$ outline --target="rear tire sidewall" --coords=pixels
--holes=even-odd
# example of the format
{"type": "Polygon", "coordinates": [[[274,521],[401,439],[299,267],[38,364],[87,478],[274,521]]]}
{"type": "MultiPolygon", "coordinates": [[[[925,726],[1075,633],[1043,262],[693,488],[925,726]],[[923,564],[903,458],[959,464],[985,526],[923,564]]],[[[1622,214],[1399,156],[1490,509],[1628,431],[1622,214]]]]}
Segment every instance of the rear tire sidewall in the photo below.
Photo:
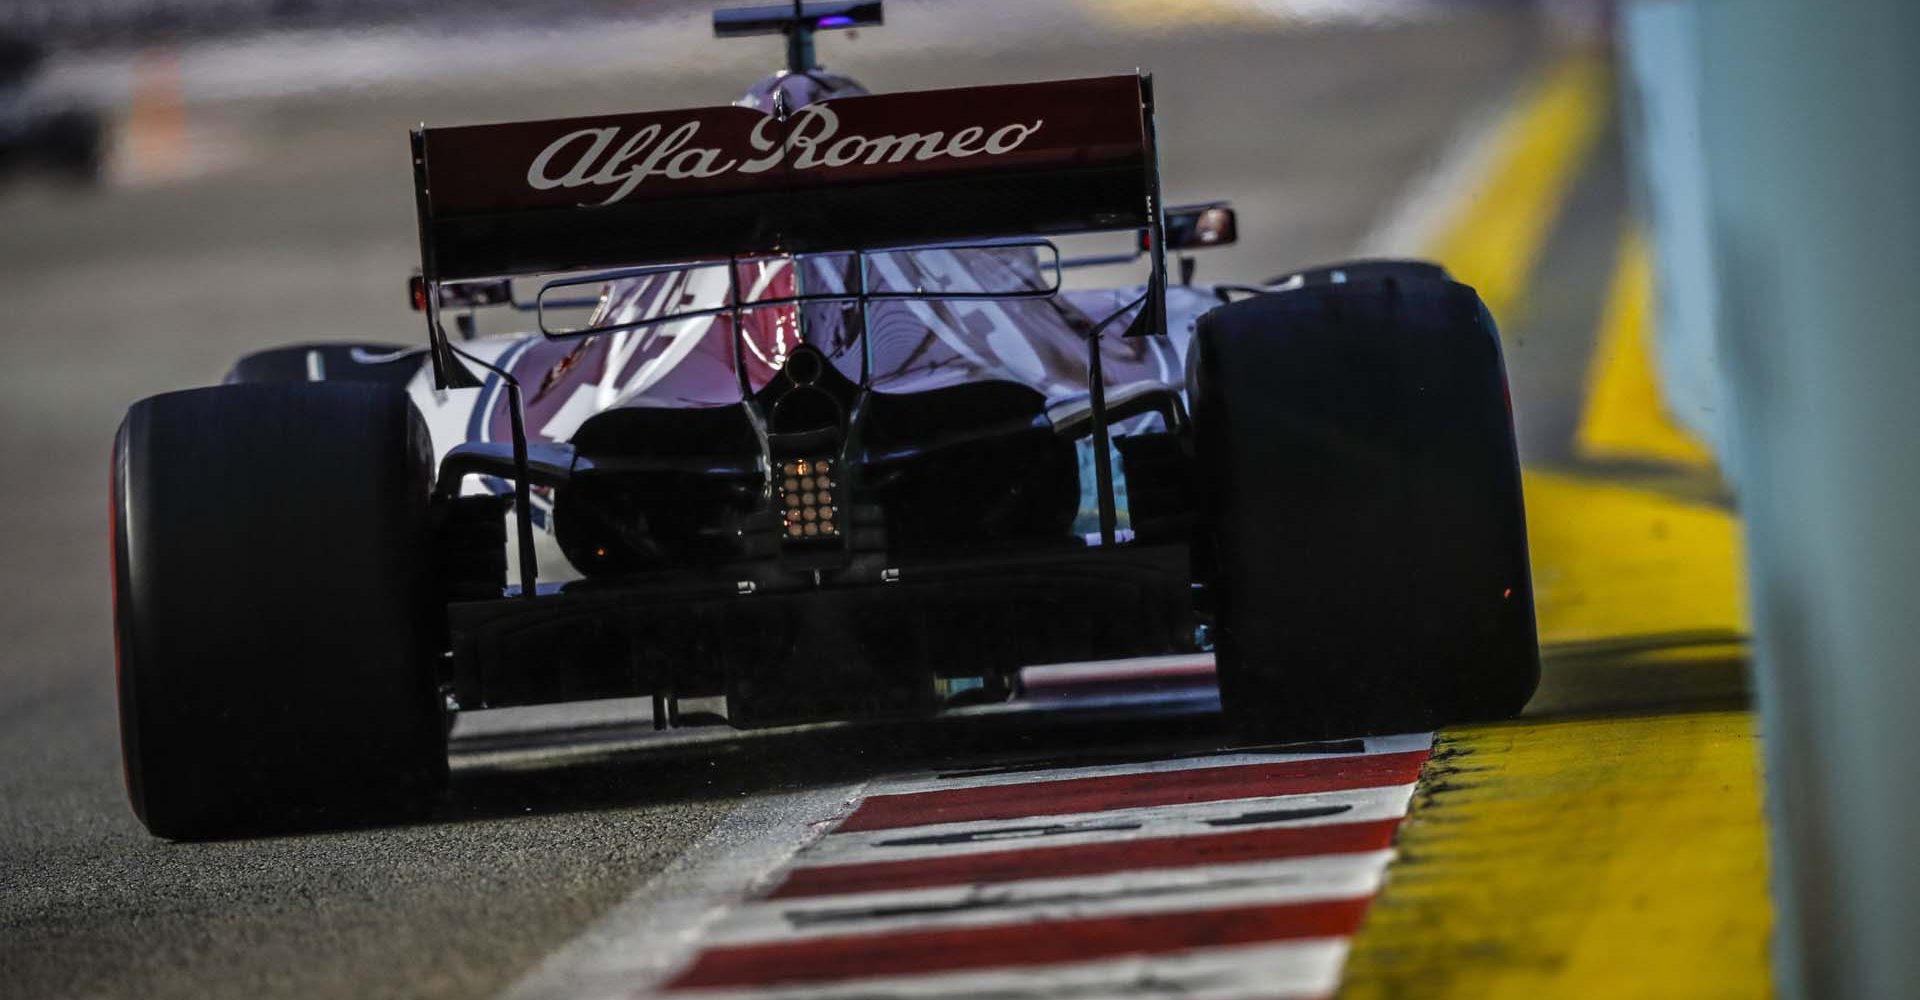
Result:
{"type": "Polygon", "coordinates": [[[1218,621],[1215,635],[1223,705],[1232,723],[1251,736],[1309,738],[1421,729],[1448,722],[1511,716],[1523,707],[1538,680],[1538,655],[1518,463],[1497,334],[1472,290],[1455,282],[1415,278],[1368,284],[1312,287],[1232,303],[1204,316],[1196,331],[1189,383],[1203,480],[1202,543],[1210,547],[1218,621]]]}
{"type": "Polygon", "coordinates": [[[127,785],[136,813],[156,835],[190,838],[353,824],[416,813],[445,776],[445,735],[431,667],[434,640],[429,515],[431,456],[425,425],[402,391],[375,384],[227,385],[149,398],[132,407],[116,439],[112,477],[118,684],[127,785]]]}

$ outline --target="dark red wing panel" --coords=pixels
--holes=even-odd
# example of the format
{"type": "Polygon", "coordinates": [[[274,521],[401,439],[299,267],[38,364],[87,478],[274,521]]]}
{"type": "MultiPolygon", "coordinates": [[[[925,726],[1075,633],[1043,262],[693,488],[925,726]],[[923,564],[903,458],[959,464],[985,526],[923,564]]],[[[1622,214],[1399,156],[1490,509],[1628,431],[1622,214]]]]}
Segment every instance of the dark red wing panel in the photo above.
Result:
{"type": "Polygon", "coordinates": [[[441,279],[663,262],[734,253],[837,250],[939,240],[1122,228],[1146,223],[1149,160],[1139,77],[1119,77],[845,98],[802,107],[784,122],[734,107],[424,130],[417,180],[425,187],[429,268],[441,279]]]}
{"type": "Polygon", "coordinates": [[[444,217],[574,208],[593,205],[768,189],[781,183],[780,171],[754,166],[756,128],[763,142],[778,144],[780,125],[750,108],[722,107],[430,129],[426,130],[431,188],[436,214],[444,217]]]}

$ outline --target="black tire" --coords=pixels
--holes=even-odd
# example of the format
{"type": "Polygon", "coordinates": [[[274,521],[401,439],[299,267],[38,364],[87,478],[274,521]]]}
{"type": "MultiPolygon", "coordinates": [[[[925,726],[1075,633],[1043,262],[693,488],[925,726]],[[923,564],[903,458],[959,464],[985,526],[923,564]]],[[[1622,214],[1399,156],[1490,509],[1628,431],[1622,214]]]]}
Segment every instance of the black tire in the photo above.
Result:
{"type": "Polygon", "coordinates": [[[446,774],[445,727],[430,667],[441,630],[433,626],[429,515],[431,449],[425,424],[404,393],[389,387],[350,383],[221,386],[154,396],[132,406],[116,435],[112,469],[113,549],[119,704],[126,783],[135,813],[155,835],[182,840],[333,827],[404,818],[428,806],[446,774]]]}
{"type": "Polygon", "coordinates": [[[227,384],[306,382],[311,381],[344,382],[362,382],[405,387],[426,361],[424,353],[382,364],[365,364],[356,359],[357,354],[377,356],[390,355],[408,349],[403,345],[362,342],[329,342],[288,345],[251,353],[236,360],[222,381],[227,384]]]}
{"type": "Polygon", "coordinates": [[[1216,649],[1223,705],[1231,721],[1250,736],[1308,738],[1423,729],[1441,723],[1512,716],[1525,706],[1539,679],[1539,657],[1516,446],[1498,334],[1475,292],[1464,285],[1416,274],[1377,282],[1317,285],[1215,308],[1197,326],[1189,377],[1203,486],[1201,537],[1210,545],[1217,613],[1216,649]]]}

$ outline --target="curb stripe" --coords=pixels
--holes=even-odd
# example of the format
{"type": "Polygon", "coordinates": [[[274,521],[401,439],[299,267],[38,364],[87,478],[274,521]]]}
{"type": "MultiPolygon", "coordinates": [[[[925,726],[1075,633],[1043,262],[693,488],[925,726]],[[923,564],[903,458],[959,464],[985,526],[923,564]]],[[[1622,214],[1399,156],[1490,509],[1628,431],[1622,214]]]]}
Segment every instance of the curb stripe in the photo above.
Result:
{"type": "Polygon", "coordinates": [[[835,834],[937,824],[1093,812],[1406,784],[1415,781],[1428,754],[1422,751],[1156,772],[868,797],[836,830],[835,834]]]}
{"type": "Polygon", "coordinates": [[[977,818],[834,835],[825,831],[858,802],[858,786],[797,799],[773,824],[795,835],[717,849],[729,861],[661,878],[664,885],[693,883],[692,898],[635,896],[578,956],[531,978],[516,995],[523,1000],[692,995],[711,1000],[965,1000],[987,995],[1012,1000],[1186,996],[1214,1000],[1321,1000],[1336,993],[1351,937],[1376,894],[1433,735],[1417,734],[1140,759],[1112,753],[1001,761],[963,771],[906,774],[878,782],[886,807],[977,818]],[[1062,789],[1086,812],[995,820],[1010,800],[1059,802],[1062,789]],[[1169,788],[1198,783],[1205,794],[1169,794],[1169,788]]]}
{"type": "Polygon", "coordinates": [[[860,978],[984,968],[1024,967],[1262,942],[1351,935],[1363,920],[1369,898],[1049,922],[1043,930],[1029,923],[933,931],[916,931],[710,948],[664,988],[669,991],[697,988],[815,982],[846,978],[853,969],[860,978]]]}
{"type": "Polygon", "coordinates": [[[1208,749],[1176,754],[1075,754],[1035,759],[1014,758],[993,765],[945,770],[882,780],[869,787],[868,797],[981,786],[1060,781],[1107,776],[1234,766],[1406,752],[1429,752],[1430,736],[1398,735],[1357,739],[1300,742],[1222,749],[1208,749]]]}
{"type": "Polygon", "coordinates": [[[1097,875],[1139,870],[1225,864],[1389,849],[1398,819],[1371,822],[1259,829],[1233,833],[1148,839],[1066,847],[1035,848],[917,860],[858,863],[792,870],[767,898],[782,899],[968,884],[993,884],[1028,879],[1097,875]]]}
{"type": "Polygon", "coordinates": [[[994,853],[1035,848],[1065,848],[1107,843],[1237,832],[1255,828],[1319,826],[1403,818],[1416,785],[1412,783],[1332,792],[1289,795],[1045,817],[1038,819],[945,824],[824,836],[796,858],[796,867],[826,867],[882,861],[898,862],[994,853]]]}
{"type": "Polygon", "coordinates": [[[1139,870],[1087,876],[1044,877],[990,885],[962,885],[754,902],[735,910],[706,936],[709,947],[1014,925],[1043,929],[1068,921],[1298,904],[1371,897],[1378,892],[1391,850],[1226,864],[1139,870]]]}

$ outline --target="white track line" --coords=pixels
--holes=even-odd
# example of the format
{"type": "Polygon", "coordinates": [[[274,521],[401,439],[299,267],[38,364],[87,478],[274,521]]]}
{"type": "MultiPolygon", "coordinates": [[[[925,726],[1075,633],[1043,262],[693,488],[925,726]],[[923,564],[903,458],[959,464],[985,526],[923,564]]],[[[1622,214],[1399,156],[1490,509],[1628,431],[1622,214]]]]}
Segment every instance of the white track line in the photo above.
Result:
{"type": "Polygon", "coordinates": [[[1191,951],[1175,954],[1132,957],[1022,969],[975,971],[922,976],[890,977],[784,987],[759,987],[739,990],[693,989],[674,991],[670,996],[702,1000],[971,1000],[985,996],[998,1000],[1093,1000],[1120,997],[1176,997],[1189,1000],[1285,1000],[1324,997],[1334,993],[1349,945],[1338,938],[1191,951]]]}
{"type": "Polygon", "coordinates": [[[798,851],[848,809],[863,787],[856,784],[765,797],[742,803],[711,831],[580,936],[569,942],[502,995],[500,1000],[608,1000],[634,997],[635,991],[658,981],[692,954],[707,929],[784,867],[798,851]]]}
{"type": "Polygon", "coordinates": [[[1399,197],[1393,200],[1358,247],[1355,256],[1360,259],[1418,257],[1428,252],[1443,229],[1471,206],[1477,193],[1485,186],[1499,144],[1494,140],[1515,104],[1529,91],[1524,77],[1503,94],[1474,111],[1447,146],[1399,197]]]}

